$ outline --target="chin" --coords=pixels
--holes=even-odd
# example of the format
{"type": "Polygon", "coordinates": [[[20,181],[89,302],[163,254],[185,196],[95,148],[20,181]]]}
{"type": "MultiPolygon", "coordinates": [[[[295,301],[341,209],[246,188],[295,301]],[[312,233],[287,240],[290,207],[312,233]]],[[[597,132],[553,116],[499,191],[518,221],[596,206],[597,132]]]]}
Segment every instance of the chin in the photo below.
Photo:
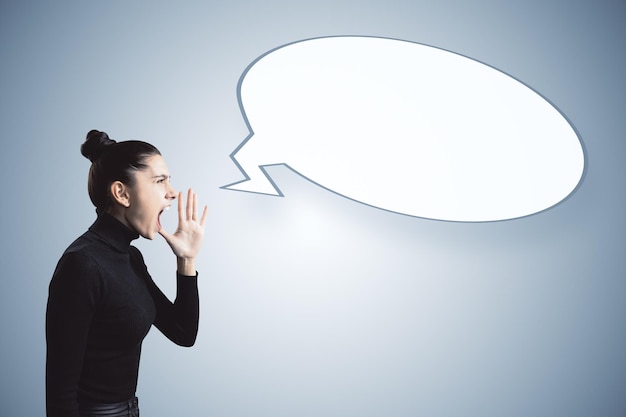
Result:
{"type": "Polygon", "coordinates": [[[148,232],[146,233],[140,233],[141,236],[146,239],[150,240],[154,240],[155,235],[156,237],[157,232],[148,232]]]}

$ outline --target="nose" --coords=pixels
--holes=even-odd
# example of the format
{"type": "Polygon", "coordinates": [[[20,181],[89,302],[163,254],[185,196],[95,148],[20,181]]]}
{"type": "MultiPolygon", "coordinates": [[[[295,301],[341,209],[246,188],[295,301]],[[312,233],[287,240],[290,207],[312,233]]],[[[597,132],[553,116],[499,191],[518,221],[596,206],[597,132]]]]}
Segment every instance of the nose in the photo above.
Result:
{"type": "Polygon", "coordinates": [[[168,183],[168,187],[166,195],[166,198],[170,200],[174,200],[176,198],[177,194],[176,190],[168,183]]]}

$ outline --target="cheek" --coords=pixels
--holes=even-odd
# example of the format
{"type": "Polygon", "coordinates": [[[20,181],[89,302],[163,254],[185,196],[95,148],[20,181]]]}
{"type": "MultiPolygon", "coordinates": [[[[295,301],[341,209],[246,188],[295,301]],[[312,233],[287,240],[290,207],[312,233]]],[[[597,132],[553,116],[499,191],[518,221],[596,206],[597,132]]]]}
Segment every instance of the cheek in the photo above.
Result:
{"type": "Polygon", "coordinates": [[[154,192],[147,201],[146,207],[145,208],[150,211],[149,215],[153,215],[158,214],[158,213],[161,209],[163,204],[162,199],[162,197],[160,193],[154,192]]]}

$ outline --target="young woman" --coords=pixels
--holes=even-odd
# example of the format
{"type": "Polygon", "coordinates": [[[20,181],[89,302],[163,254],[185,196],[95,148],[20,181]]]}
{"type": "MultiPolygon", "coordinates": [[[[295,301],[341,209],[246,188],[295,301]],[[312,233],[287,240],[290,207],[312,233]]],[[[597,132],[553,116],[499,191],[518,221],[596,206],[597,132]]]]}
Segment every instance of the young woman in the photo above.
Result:
{"type": "Polygon", "coordinates": [[[177,194],[170,184],[170,173],[161,154],[153,145],[139,141],[113,141],[103,132],[91,130],[80,152],[92,162],[89,173],[88,188],[90,199],[96,207],[97,219],[90,228],[67,248],[59,261],[50,283],[46,319],[47,356],[46,365],[46,400],[48,417],[104,417],[139,416],[138,403],[135,396],[142,341],[153,324],[170,340],[181,346],[193,346],[197,335],[199,307],[195,260],[203,239],[207,208],[198,216],[196,195],[190,188],[184,205],[182,193],[177,194]],[[164,237],[177,259],[177,295],[173,304],[157,287],[148,273],[141,254],[131,243],[140,236],[152,240],[158,233],[164,237]],[[159,216],[178,198],[178,226],[173,235],[162,229],[159,216]]]}

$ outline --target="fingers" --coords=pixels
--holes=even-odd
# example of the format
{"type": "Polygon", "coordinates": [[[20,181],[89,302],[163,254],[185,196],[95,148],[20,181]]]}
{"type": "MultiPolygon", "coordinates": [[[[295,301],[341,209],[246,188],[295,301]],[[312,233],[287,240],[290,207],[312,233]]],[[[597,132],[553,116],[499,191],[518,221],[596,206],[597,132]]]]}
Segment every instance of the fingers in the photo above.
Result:
{"type": "Polygon", "coordinates": [[[208,208],[205,204],[203,211],[200,222],[200,226],[204,227],[205,225],[206,220],[208,212],[208,208]]]}
{"type": "Polygon", "coordinates": [[[184,193],[180,192],[178,194],[178,211],[179,225],[184,219],[184,209],[183,194],[184,193]]]}
{"type": "MultiPolygon", "coordinates": [[[[198,215],[198,198],[196,193],[190,188],[187,193],[187,199],[186,206],[183,200],[183,193],[179,191],[178,200],[178,213],[180,221],[187,220],[197,221],[198,215]]],[[[208,208],[209,207],[205,206],[201,217],[200,224],[204,225],[207,216],[208,208]]]]}
{"type": "Polygon", "coordinates": [[[197,220],[197,194],[195,193],[193,193],[193,207],[192,220],[195,221],[197,220]]]}
{"type": "Polygon", "coordinates": [[[187,220],[193,219],[194,215],[193,213],[194,209],[193,205],[195,193],[194,194],[191,188],[188,191],[187,196],[186,217],[187,220]]]}

